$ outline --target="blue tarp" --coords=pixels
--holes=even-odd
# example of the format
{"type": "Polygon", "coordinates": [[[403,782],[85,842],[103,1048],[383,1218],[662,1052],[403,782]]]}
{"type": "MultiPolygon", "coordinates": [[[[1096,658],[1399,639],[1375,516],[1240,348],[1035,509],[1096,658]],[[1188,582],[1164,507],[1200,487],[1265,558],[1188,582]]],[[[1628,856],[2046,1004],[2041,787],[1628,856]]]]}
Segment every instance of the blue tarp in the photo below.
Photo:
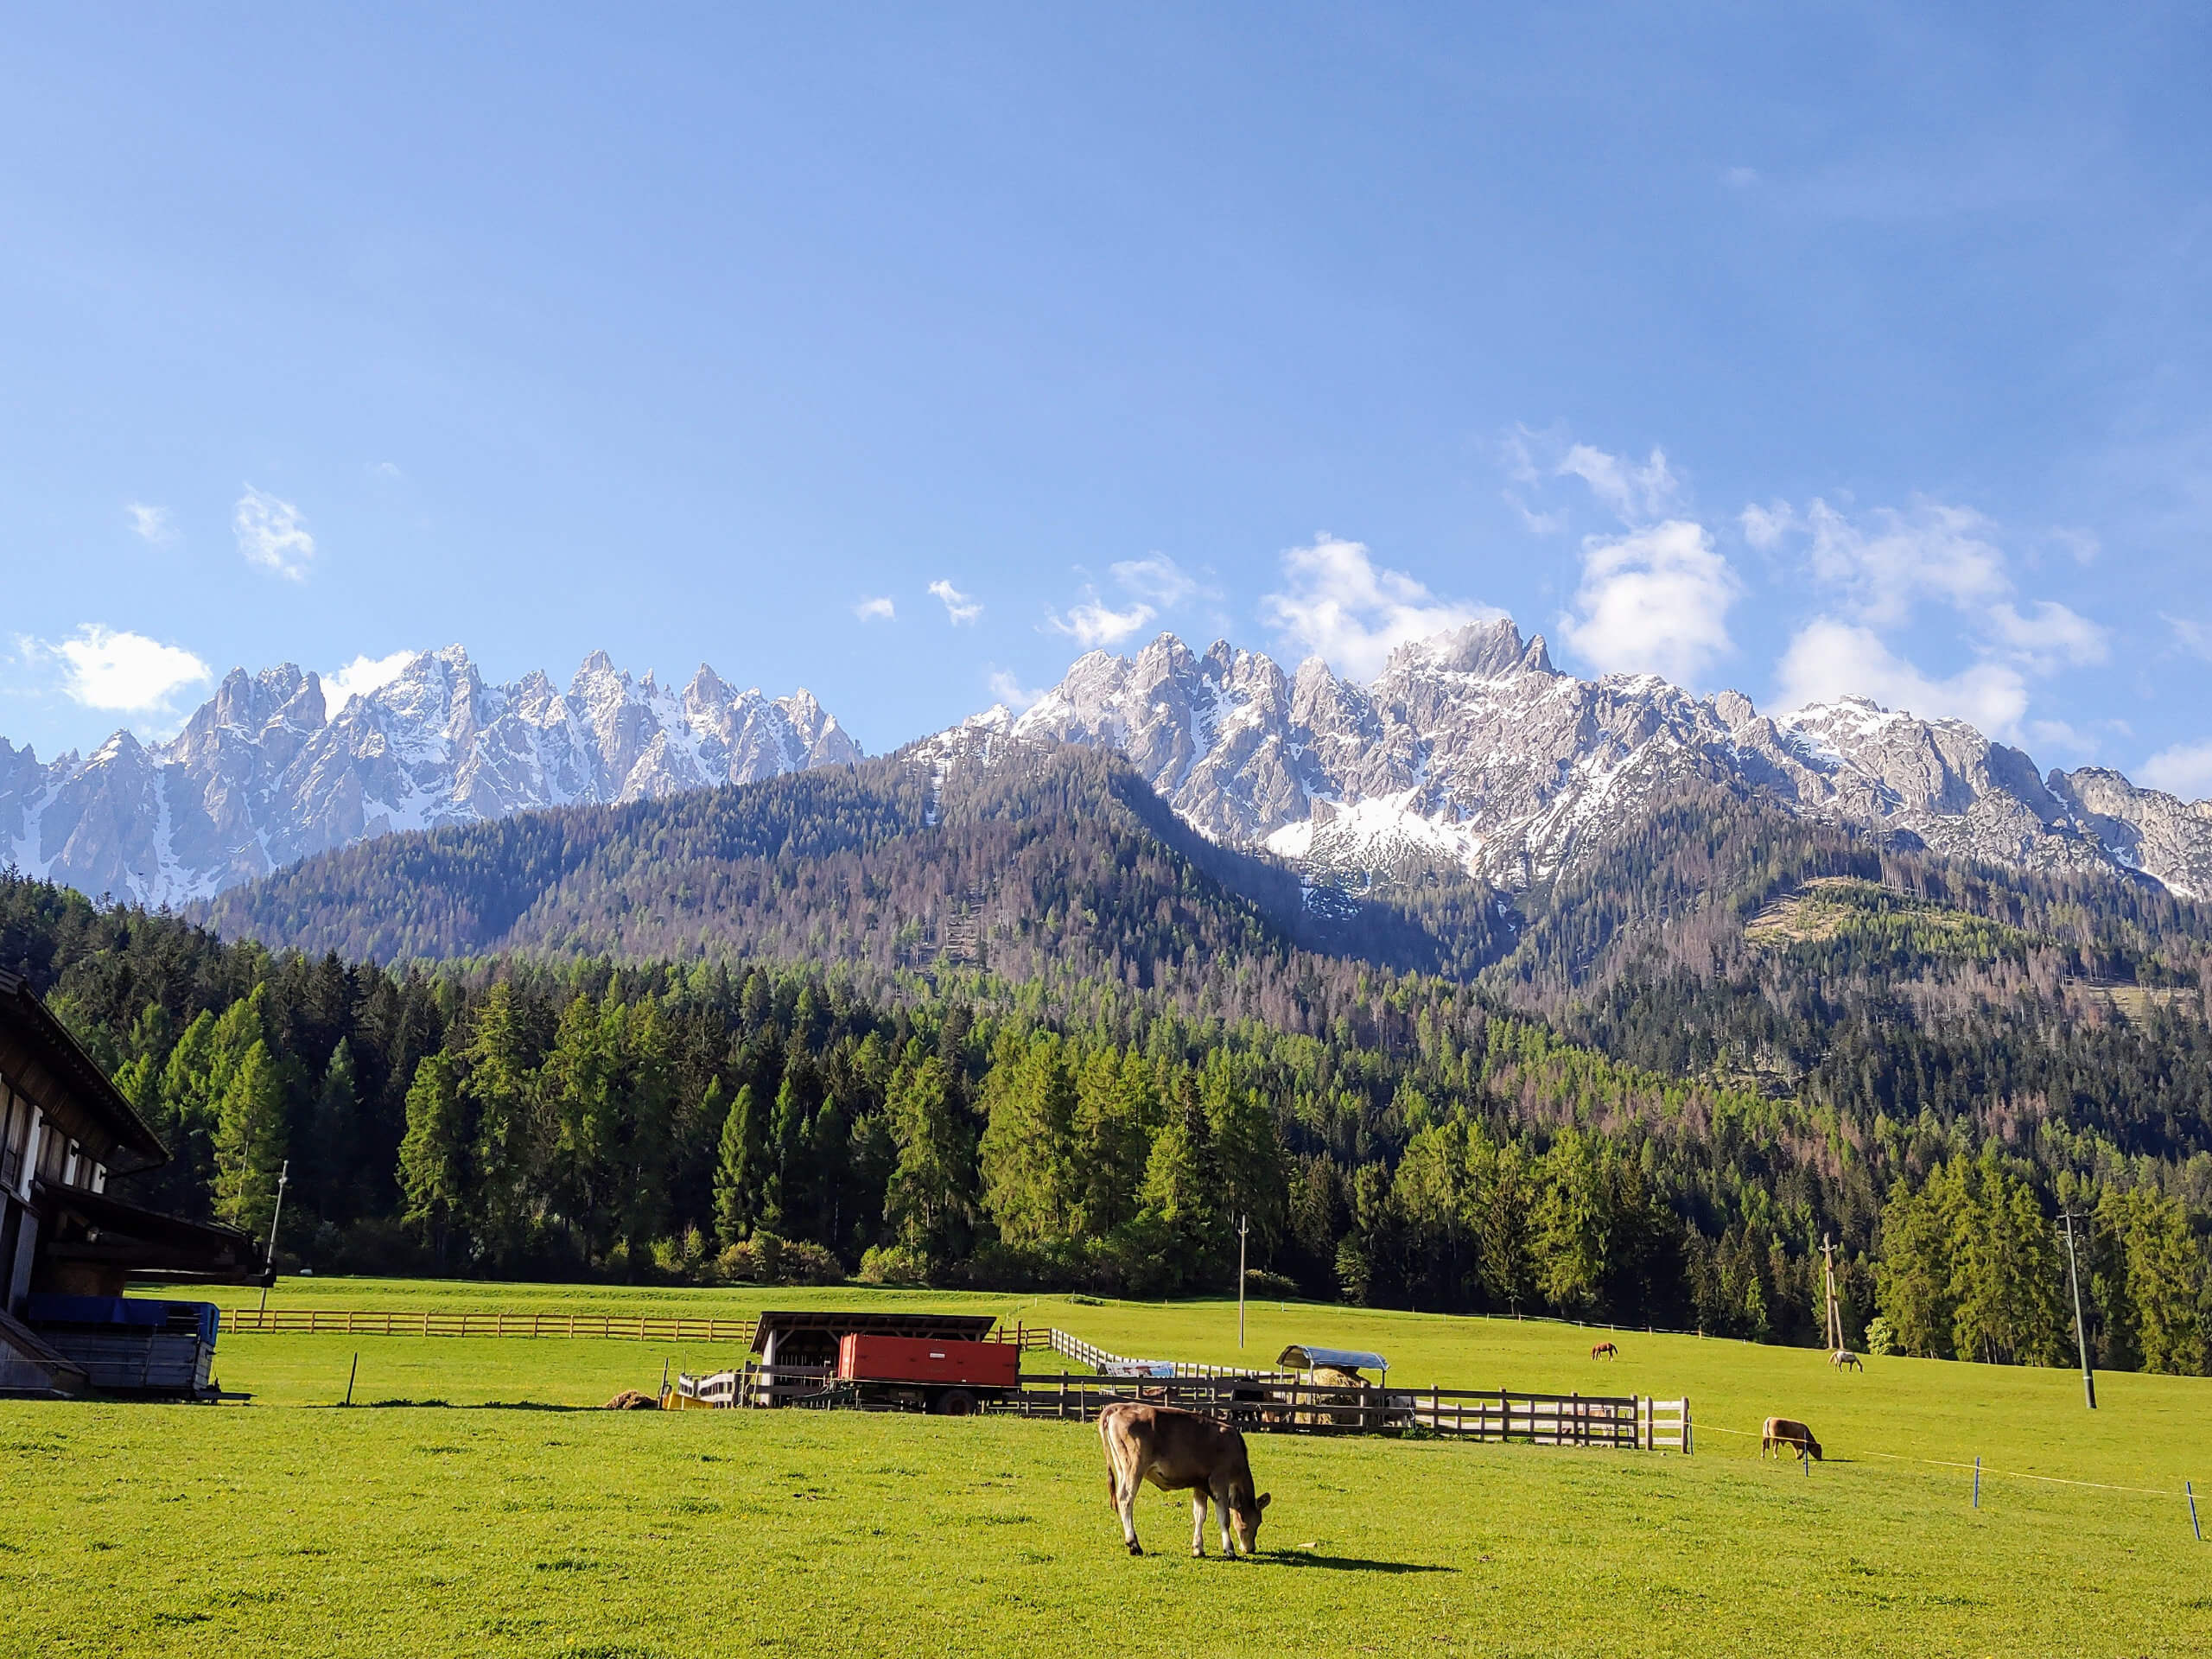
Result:
{"type": "Polygon", "coordinates": [[[1291,1369],[1306,1370],[1325,1367],[1348,1370],[1388,1370],[1388,1361],[1377,1353],[1357,1351],[1344,1351],[1304,1344],[1294,1344],[1286,1348],[1278,1357],[1277,1364],[1291,1369]]]}
{"type": "Polygon", "coordinates": [[[188,1311],[194,1319],[200,1341],[213,1346],[219,1328],[219,1312],[213,1305],[139,1299],[40,1294],[29,1298],[26,1312],[30,1325],[115,1325],[142,1327],[162,1327],[180,1312],[188,1311]]]}

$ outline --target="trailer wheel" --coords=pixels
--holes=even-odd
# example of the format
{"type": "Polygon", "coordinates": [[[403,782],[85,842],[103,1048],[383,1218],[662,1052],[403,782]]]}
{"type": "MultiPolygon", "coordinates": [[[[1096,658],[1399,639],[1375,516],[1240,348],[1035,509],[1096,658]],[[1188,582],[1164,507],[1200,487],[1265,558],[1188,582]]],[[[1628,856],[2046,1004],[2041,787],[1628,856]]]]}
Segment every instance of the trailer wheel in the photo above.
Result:
{"type": "Polygon", "coordinates": [[[950,1416],[966,1416],[974,1413],[976,1407],[975,1396],[965,1389],[951,1389],[939,1395],[932,1401],[931,1408],[934,1414],[950,1416]]]}

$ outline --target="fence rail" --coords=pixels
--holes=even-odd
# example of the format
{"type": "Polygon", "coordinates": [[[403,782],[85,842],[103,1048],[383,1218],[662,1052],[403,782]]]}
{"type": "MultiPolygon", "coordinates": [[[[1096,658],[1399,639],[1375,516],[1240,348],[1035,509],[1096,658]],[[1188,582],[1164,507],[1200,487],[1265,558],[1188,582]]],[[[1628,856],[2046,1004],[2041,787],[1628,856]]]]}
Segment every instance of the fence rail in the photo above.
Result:
{"type": "Polygon", "coordinates": [[[1294,1373],[1185,1362],[1141,1360],[1114,1354],[1055,1327],[1046,1333],[1046,1341],[1036,1345],[1047,1347],[1062,1357],[1089,1365],[1107,1376],[1178,1379],[1291,1378],[1294,1373]]]}
{"type": "Polygon", "coordinates": [[[1237,1377],[1130,1379],[1102,1376],[1025,1375],[1015,1395],[984,1404],[987,1411],[1089,1421],[1113,1402],[1137,1400],[1179,1406],[1262,1431],[1302,1433],[1414,1433],[1472,1440],[1692,1452],[1690,1403],[1634,1396],[1525,1394],[1514,1391],[1422,1390],[1319,1384],[1259,1375],[1237,1377]]]}
{"type": "Polygon", "coordinates": [[[548,1313],[311,1309],[223,1309],[221,1330],[231,1332],[264,1334],[325,1334],[476,1338],[581,1338],[672,1342],[729,1342],[751,1345],[756,1322],[747,1319],[548,1313]]]}

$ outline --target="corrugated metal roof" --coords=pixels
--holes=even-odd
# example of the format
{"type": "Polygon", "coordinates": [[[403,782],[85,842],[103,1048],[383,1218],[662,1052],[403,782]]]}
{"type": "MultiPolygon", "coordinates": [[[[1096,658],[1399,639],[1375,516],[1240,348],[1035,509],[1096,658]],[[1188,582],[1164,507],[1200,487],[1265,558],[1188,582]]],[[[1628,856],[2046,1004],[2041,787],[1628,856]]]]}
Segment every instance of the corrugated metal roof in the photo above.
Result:
{"type": "Polygon", "coordinates": [[[1348,1370],[1388,1370],[1388,1361],[1379,1354],[1370,1351],[1338,1350],[1306,1344],[1292,1344],[1285,1349],[1278,1357],[1278,1365],[1300,1370],[1329,1367],[1348,1370]]]}

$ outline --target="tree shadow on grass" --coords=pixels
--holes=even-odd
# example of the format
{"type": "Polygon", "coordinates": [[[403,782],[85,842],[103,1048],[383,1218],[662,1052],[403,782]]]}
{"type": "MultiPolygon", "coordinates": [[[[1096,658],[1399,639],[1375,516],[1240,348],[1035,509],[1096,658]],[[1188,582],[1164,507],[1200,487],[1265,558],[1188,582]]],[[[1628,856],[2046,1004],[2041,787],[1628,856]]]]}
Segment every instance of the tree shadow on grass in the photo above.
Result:
{"type": "Polygon", "coordinates": [[[342,1410],[369,1410],[388,1408],[429,1408],[479,1411],[520,1411],[558,1414],[597,1411],[604,1408],[526,1401],[474,1402],[460,1406],[442,1398],[417,1399],[393,1397],[329,1408],[342,1410]]]}
{"type": "Polygon", "coordinates": [[[1460,1568],[1440,1564],[1427,1564],[1332,1556],[1298,1551],[1273,1552],[1259,1559],[1280,1566],[1397,1574],[1422,1573],[1457,1573],[1460,1568]]]}

